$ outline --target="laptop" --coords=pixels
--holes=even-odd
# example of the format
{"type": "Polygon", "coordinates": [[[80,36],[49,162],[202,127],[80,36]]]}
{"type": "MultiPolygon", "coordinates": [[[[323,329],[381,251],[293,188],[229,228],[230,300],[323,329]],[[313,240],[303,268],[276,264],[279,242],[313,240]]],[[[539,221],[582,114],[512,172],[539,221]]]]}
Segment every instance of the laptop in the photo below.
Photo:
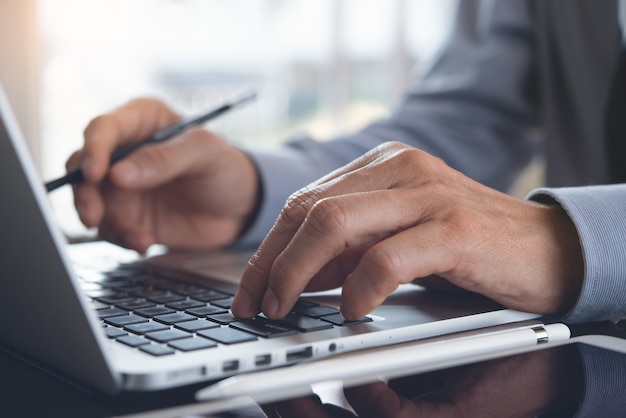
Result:
{"type": "Polygon", "coordinates": [[[4,349],[57,374],[105,393],[154,391],[213,381],[238,374],[264,370],[354,351],[532,319],[538,315],[507,309],[479,295],[429,291],[415,285],[404,285],[370,314],[358,321],[345,322],[338,311],[339,291],[304,294],[285,320],[273,321],[262,316],[249,320],[239,320],[230,314],[229,307],[239,279],[250,253],[224,252],[206,254],[190,252],[172,253],[157,247],[147,258],[105,242],[68,244],[55,221],[43,184],[36,171],[4,93],[0,86],[0,195],[4,197],[0,209],[0,264],[2,271],[0,282],[0,342],[4,349]]]}

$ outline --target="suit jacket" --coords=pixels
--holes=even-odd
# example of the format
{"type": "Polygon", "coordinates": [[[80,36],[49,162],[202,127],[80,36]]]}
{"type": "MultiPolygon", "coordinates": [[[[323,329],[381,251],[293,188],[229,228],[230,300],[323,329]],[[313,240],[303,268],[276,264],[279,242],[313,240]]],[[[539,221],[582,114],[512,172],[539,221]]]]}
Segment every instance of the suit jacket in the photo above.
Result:
{"type": "Polygon", "coordinates": [[[273,150],[248,149],[260,172],[264,196],[256,222],[241,240],[240,245],[260,242],[274,222],[286,199],[292,192],[382,143],[391,140],[401,141],[439,156],[453,167],[482,183],[506,192],[533,159],[544,158],[546,166],[546,188],[535,190],[528,198],[554,201],[562,205],[578,230],[585,259],[584,285],[578,303],[564,319],[572,321],[626,317],[626,185],[603,186],[608,178],[604,145],[604,115],[619,43],[617,5],[614,1],[570,0],[461,0],[458,5],[450,37],[435,60],[416,75],[415,81],[390,117],[353,134],[322,142],[303,136],[273,150]]]}
{"type": "Polygon", "coordinates": [[[547,167],[548,184],[567,185],[582,185],[605,182],[608,178],[604,141],[605,112],[619,49],[621,32],[617,21],[618,11],[616,1],[554,0],[546,1],[536,0],[532,6],[536,18],[534,24],[535,29],[539,100],[546,140],[546,153],[550,162],[547,167]]]}

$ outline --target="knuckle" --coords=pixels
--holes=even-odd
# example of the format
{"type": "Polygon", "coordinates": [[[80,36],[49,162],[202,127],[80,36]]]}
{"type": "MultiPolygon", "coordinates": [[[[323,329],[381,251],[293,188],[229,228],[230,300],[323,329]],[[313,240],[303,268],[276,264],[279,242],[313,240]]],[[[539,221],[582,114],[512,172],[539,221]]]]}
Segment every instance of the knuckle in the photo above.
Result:
{"type": "Polygon", "coordinates": [[[393,156],[393,160],[398,164],[405,166],[419,166],[423,165],[425,160],[427,160],[428,154],[418,149],[410,147],[401,147],[394,152],[393,156]]]}
{"type": "Polygon", "coordinates": [[[280,218],[289,224],[298,224],[302,223],[309,213],[312,207],[322,198],[318,190],[314,188],[304,188],[293,194],[288,198],[283,208],[280,218]]]}
{"type": "Polygon", "coordinates": [[[466,242],[470,239],[479,235],[480,226],[478,218],[475,215],[473,211],[461,209],[462,208],[455,208],[450,210],[446,217],[447,235],[455,238],[462,243],[466,242]]]}
{"type": "MultiPolygon", "coordinates": [[[[145,167],[145,168],[152,167],[159,170],[170,168],[169,163],[168,165],[171,156],[164,147],[156,146],[143,147],[141,151],[134,154],[137,156],[136,163],[145,167]]],[[[132,156],[128,158],[134,158],[132,156]]]]}
{"type": "Polygon", "coordinates": [[[251,256],[247,263],[246,268],[246,276],[251,278],[254,280],[262,280],[267,276],[267,272],[271,267],[270,259],[266,257],[261,247],[251,256]]]}
{"type": "Polygon", "coordinates": [[[320,238],[330,235],[337,234],[343,235],[346,230],[350,227],[352,216],[351,210],[344,200],[339,198],[325,198],[314,204],[306,219],[306,223],[311,233],[320,238]]]}
{"type": "Polygon", "coordinates": [[[451,196],[455,193],[448,184],[443,182],[440,178],[434,177],[425,178],[423,183],[420,187],[420,190],[424,196],[426,196],[431,201],[439,201],[443,197],[447,197],[451,196]]]}
{"type": "Polygon", "coordinates": [[[432,179],[439,179],[443,171],[448,167],[443,160],[424,151],[413,147],[404,146],[397,149],[391,156],[391,163],[397,168],[397,172],[403,174],[410,173],[410,178],[418,178],[427,180],[432,179]]]}
{"type": "Polygon", "coordinates": [[[108,114],[104,114],[96,117],[89,122],[85,128],[83,132],[86,141],[89,141],[95,134],[103,129],[103,127],[109,126],[112,122],[112,116],[108,114]]]}
{"type": "Polygon", "coordinates": [[[396,289],[399,283],[401,278],[405,272],[405,263],[401,256],[396,252],[388,250],[381,246],[374,246],[365,254],[365,259],[367,263],[367,267],[377,279],[375,283],[378,293],[389,293],[396,289]]]}
{"type": "Polygon", "coordinates": [[[380,147],[376,147],[384,152],[395,152],[403,150],[411,147],[399,141],[388,141],[378,146],[380,147]]]}

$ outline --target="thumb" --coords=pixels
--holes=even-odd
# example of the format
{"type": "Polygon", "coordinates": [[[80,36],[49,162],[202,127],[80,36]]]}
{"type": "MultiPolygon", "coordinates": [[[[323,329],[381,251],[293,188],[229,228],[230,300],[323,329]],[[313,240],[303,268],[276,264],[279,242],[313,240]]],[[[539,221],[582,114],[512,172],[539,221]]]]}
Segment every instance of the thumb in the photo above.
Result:
{"type": "Polygon", "coordinates": [[[111,167],[110,176],[110,181],[117,186],[126,189],[143,189],[157,187],[193,171],[199,165],[206,165],[208,158],[212,155],[211,151],[219,140],[215,135],[200,129],[192,129],[179,136],[163,143],[146,145],[111,167]]]}

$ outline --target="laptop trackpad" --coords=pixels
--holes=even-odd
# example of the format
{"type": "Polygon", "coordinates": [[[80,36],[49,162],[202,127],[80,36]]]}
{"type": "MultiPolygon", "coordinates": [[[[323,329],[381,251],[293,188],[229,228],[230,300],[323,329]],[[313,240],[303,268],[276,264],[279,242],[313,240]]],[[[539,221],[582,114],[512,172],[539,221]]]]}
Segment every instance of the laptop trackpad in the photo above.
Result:
{"type": "Polygon", "coordinates": [[[234,284],[238,284],[242,274],[248,261],[253,254],[252,250],[243,252],[222,252],[208,253],[192,252],[170,253],[150,258],[145,260],[146,264],[188,273],[205,277],[219,279],[234,284]]]}

